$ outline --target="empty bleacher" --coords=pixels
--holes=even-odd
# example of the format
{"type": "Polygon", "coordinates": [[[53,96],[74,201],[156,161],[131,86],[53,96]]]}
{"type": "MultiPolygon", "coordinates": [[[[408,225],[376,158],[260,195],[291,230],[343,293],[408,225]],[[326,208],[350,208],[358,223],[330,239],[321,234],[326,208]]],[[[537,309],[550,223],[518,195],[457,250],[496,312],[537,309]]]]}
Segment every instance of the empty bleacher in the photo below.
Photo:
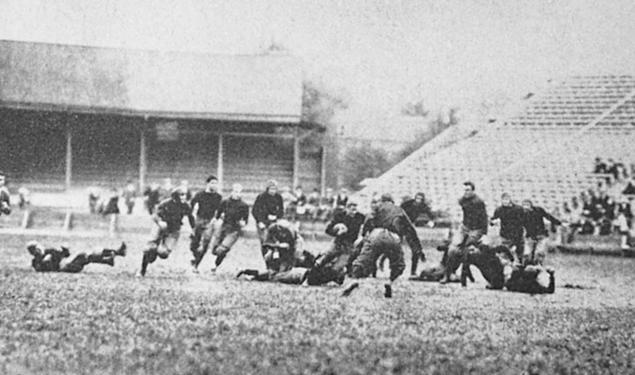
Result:
{"type": "Polygon", "coordinates": [[[575,77],[553,84],[541,95],[533,96],[519,113],[504,121],[477,127],[468,135],[451,142],[433,140],[358,193],[362,200],[376,193],[391,192],[396,198],[423,190],[435,209],[459,214],[457,200],[461,193],[461,183],[466,180],[473,180],[477,186],[477,193],[486,199],[490,211],[497,205],[501,192],[510,192],[515,199],[531,198],[538,204],[552,210],[583,190],[595,187],[602,176],[592,174],[594,157],[611,158],[630,164],[635,162],[633,147],[635,143],[635,76],[608,76],[575,77]]]}

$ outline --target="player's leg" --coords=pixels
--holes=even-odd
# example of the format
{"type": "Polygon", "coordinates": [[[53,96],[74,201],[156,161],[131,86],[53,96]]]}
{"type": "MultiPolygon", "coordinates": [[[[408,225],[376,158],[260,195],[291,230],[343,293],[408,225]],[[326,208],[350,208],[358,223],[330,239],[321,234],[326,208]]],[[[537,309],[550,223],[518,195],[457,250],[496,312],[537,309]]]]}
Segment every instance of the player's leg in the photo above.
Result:
{"type": "Polygon", "coordinates": [[[237,241],[240,235],[240,231],[236,230],[232,231],[222,231],[224,232],[220,243],[216,249],[216,253],[215,266],[219,267],[233,246],[237,241]]]}
{"type": "Polygon", "coordinates": [[[272,277],[272,281],[288,284],[300,285],[306,280],[308,269],[299,267],[295,267],[286,271],[277,273],[272,277]]]}
{"type": "Polygon", "coordinates": [[[143,253],[141,268],[139,272],[140,276],[145,276],[147,269],[148,265],[154,262],[158,255],[158,249],[163,240],[167,234],[167,230],[162,230],[155,224],[151,230],[150,239],[147,243],[143,253]]]}
{"type": "Polygon", "coordinates": [[[257,232],[258,236],[261,246],[261,250],[263,253],[263,257],[265,253],[266,252],[264,248],[262,246],[266,241],[268,230],[266,226],[263,228],[257,225],[257,232]]]}
{"type": "Polygon", "coordinates": [[[162,246],[159,246],[157,250],[158,257],[162,259],[167,259],[171,253],[176,247],[179,239],[180,231],[176,230],[167,233],[164,238],[162,242],[162,246]]]}
{"type": "Polygon", "coordinates": [[[533,261],[535,250],[537,244],[537,240],[534,238],[525,238],[525,243],[522,260],[524,266],[532,263],[533,261]]]}
{"type": "Polygon", "coordinates": [[[465,251],[466,251],[464,243],[465,243],[467,236],[467,229],[462,226],[459,231],[455,232],[454,237],[451,242],[448,248],[447,257],[447,263],[445,269],[445,273],[444,277],[439,281],[442,283],[446,283],[450,281],[451,275],[455,273],[458,268],[461,264],[463,257],[465,251]]]}
{"type": "Polygon", "coordinates": [[[537,240],[536,247],[535,245],[534,260],[533,258],[534,264],[543,265],[544,260],[546,257],[548,241],[549,240],[547,236],[540,236],[537,240]]]}
{"type": "Polygon", "coordinates": [[[381,247],[383,252],[389,261],[390,271],[390,283],[385,284],[385,291],[384,295],[387,299],[392,297],[392,284],[404,271],[406,267],[404,257],[404,253],[400,243],[400,239],[396,234],[385,232],[384,237],[384,242],[381,247]]]}
{"type": "Polygon", "coordinates": [[[193,257],[191,261],[192,265],[197,266],[200,262],[201,257],[199,250],[201,244],[201,240],[203,233],[207,228],[210,224],[209,222],[201,219],[196,219],[195,225],[193,229],[192,234],[190,238],[190,243],[189,247],[193,257]]]}
{"type": "Polygon", "coordinates": [[[364,241],[359,256],[353,261],[352,268],[352,277],[357,278],[361,278],[368,277],[372,272],[375,269],[377,260],[381,253],[378,246],[380,243],[380,236],[373,231],[369,237],[368,241],[364,241]]]}
{"type": "Polygon", "coordinates": [[[262,272],[255,269],[242,269],[244,270],[240,270],[236,276],[236,278],[238,278],[243,275],[252,276],[254,281],[267,281],[271,280],[274,275],[274,273],[268,270],[266,271],[262,271],[262,272]]]}
{"type": "Polygon", "coordinates": [[[345,279],[345,272],[344,268],[338,269],[329,265],[318,267],[314,267],[307,273],[306,277],[308,285],[316,286],[317,285],[323,285],[329,282],[333,281],[340,285],[342,285],[345,279]]]}

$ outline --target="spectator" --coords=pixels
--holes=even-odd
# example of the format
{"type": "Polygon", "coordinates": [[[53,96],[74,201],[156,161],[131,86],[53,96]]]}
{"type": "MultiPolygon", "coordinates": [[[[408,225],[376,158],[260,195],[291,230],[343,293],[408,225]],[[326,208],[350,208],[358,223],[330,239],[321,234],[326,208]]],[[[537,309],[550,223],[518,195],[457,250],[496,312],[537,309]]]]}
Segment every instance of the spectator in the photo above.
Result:
{"type": "Polygon", "coordinates": [[[153,215],[158,204],[160,200],[160,188],[157,183],[153,183],[145,189],[144,193],[144,197],[146,208],[149,214],[153,215]]]}
{"type": "Polygon", "coordinates": [[[119,194],[117,189],[113,187],[110,191],[110,193],[105,203],[101,212],[102,216],[109,217],[110,224],[109,231],[112,235],[117,231],[118,227],[118,216],[120,212],[119,207],[119,194]]]}
{"type": "Polygon", "coordinates": [[[307,199],[307,211],[311,218],[314,223],[317,219],[318,215],[318,211],[320,204],[320,193],[318,189],[314,188],[312,192],[309,195],[307,199]]]}
{"type": "Polygon", "coordinates": [[[607,173],[607,166],[602,160],[600,157],[596,157],[595,160],[594,173],[603,174],[607,173]]]}
{"type": "Polygon", "coordinates": [[[622,192],[623,195],[631,196],[635,196],[635,174],[633,175],[632,175],[630,180],[626,185],[623,191],[622,192]]]}
{"type": "Polygon", "coordinates": [[[616,171],[616,166],[614,160],[611,158],[609,158],[606,165],[606,173],[610,174],[615,176],[616,171]]]}
{"type": "Polygon", "coordinates": [[[306,203],[307,205],[307,198],[304,193],[301,186],[297,186],[295,190],[295,195],[296,217],[298,220],[302,220],[305,216],[307,211],[306,203]]]}
{"type": "Polygon", "coordinates": [[[29,189],[23,186],[18,189],[19,204],[18,204],[20,209],[23,209],[30,205],[30,193],[29,189]]]}
{"type": "Polygon", "coordinates": [[[335,197],[333,193],[333,188],[326,188],[326,193],[321,199],[319,213],[320,219],[323,221],[330,221],[332,217],[333,209],[335,205],[335,197]]]}
{"type": "Polygon", "coordinates": [[[9,215],[11,212],[10,199],[10,195],[8,190],[5,185],[5,176],[4,172],[0,171],[0,215],[9,215]]]}
{"type": "Polygon", "coordinates": [[[291,221],[295,221],[295,201],[296,199],[293,193],[291,193],[289,186],[285,186],[281,188],[281,196],[283,200],[283,205],[285,208],[284,217],[291,221]]]}
{"type": "Polygon", "coordinates": [[[624,249],[629,249],[629,239],[630,229],[632,226],[633,217],[633,213],[631,205],[629,201],[624,197],[617,206],[616,210],[617,214],[617,218],[616,222],[620,236],[621,248],[624,249]]]}
{"type": "Polygon", "coordinates": [[[89,212],[92,214],[96,214],[98,211],[98,204],[100,200],[100,192],[98,188],[96,187],[90,187],[88,190],[88,196],[89,212]]]}
{"type": "Polygon", "coordinates": [[[348,190],[345,188],[341,188],[335,200],[335,204],[334,208],[338,207],[343,209],[347,206],[348,200],[348,190]]]}
{"type": "Polygon", "coordinates": [[[128,180],[122,194],[127,211],[128,215],[132,214],[135,204],[137,193],[137,189],[135,185],[132,180],[128,180]]]}

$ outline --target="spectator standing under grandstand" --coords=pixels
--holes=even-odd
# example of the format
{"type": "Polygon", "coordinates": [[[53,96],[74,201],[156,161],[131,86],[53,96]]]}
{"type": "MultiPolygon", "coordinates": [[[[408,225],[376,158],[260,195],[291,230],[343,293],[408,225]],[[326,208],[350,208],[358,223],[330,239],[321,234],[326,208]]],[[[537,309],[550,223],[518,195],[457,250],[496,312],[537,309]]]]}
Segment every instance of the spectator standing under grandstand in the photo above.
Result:
{"type": "Polygon", "coordinates": [[[331,220],[333,209],[335,205],[335,199],[332,188],[326,188],[325,194],[320,200],[320,205],[318,214],[320,219],[325,222],[331,220]]]}
{"type": "Polygon", "coordinates": [[[174,187],[173,183],[171,178],[167,177],[169,178],[164,178],[163,183],[160,188],[159,190],[160,196],[158,200],[163,201],[170,198],[171,192],[173,191],[174,187]]]}
{"type": "Polygon", "coordinates": [[[525,246],[523,256],[523,265],[536,264],[542,265],[546,254],[547,248],[548,232],[544,223],[544,219],[548,220],[555,226],[561,225],[561,221],[545,211],[542,207],[534,206],[530,199],[525,199],[522,203],[524,211],[523,218],[523,227],[525,231],[525,246]]]}
{"type": "MultiPolygon", "coordinates": [[[[488,226],[488,220],[485,203],[481,198],[476,195],[474,183],[467,181],[463,183],[464,192],[463,197],[458,200],[463,212],[463,218],[462,223],[453,240],[448,251],[448,255],[446,271],[445,275],[440,282],[445,283],[449,282],[452,274],[456,271],[463,261],[467,253],[469,246],[476,245],[480,240],[483,235],[487,234],[488,226]]],[[[465,284],[464,278],[462,275],[462,283],[465,284]]],[[[465,275],[467,270],[463,270],[465,275]]]]}
{"type": "Polygon", "coordinates": [[[617,214],[617,218],[616,222],[620,236],[620,245],[622,249],[627,249],[631,246],[629,246],[630,229],[632,228],[633,220],[633,214],[632,207],[629,201],[626,197],[622,197],[622,200],[618,204],[616,210],[617,214]]]}
{"type": "Polygon", "coordinates": [[[600,174],[604,174],[607,173],[607,167],[606,163],[604,163],[600,157],[595,157],[594,173],[600,174]]]}
{"type": "Polygon", "coordinates": [[[500,230],[499,234],[503,241],[503,245],[514,250],[515,260],[519,263],[521,262],[524,249],[523,232],[523,208],[512,201],[510,194],[504,192],[501,197],[502,204],[495,210],[490,223],[492,224],[496,221],[500,221],[500,230]]]}
{"type": "Polygon", "coordinates": [[[89,211],[92,215],[98,213],[98,207],[101,196],[99,189],[96,187],[91,187],[89,188],[88,189],[88,199],[89,211]]]}
{"type": "Polygon", "coordinates": [[[413,199],[406,199],[401,203],[401,207],[414,225],[421,215],[426,215],[426,223],[433,223],[433,215],[431,210],[425,199],[425,196],[423,192],[418,192],[413,199]]]}
{"type": "Polygon", "coordinates": [[[20,209],[24,209],[28,207],[30,204],[30,193],[29,189],[23,186],[18,189],[18,195],[19,201],[18,205],[20,209]]]}
{"type": "Polygon", "coordinates": [[[283,207],[285,208],[284,213],[284,217],[292,222],[295,218],[295,197],[291,191],[290,186],[285,186],[281,188],[281,196],[283,200],[283,207]]]}
{"type": "Polygon", "coordinates": [[[217,219],[221,221],[220,229],[214,232],[210,245],[212,249],[212,254],[216,256],[215,265],[212,269],[212,273],[219,267],[226,256],[242,234],[242,228],[248,223],[249,209],[247,204],[243,202],[241,197],[243,186],[239,184],[233,184],[232,190],[228,199],[223,200],[217,213],[217,219]]]}
{"type": "Polygon", "coordinates": [[[274,180],[269,180],[266,185],[265,191],[258,195],[252,207],[252,216],[255,218],[259,239],[262,246],[267,236],[267,229],[271,223],[275,222],[283,217],[284,209],[282,197],[277,191],[277,182],[274,180]]]}
{"type": "MultiPolygon", "coordinates": [[[[216,176],[210,175],[205,180],[206,184],[205,189],[197,193],[190,202],[192,209],[192,214],[195,218],[195,225],[191,236],[190,247],[193,257],[191,261],[192,269],[194,273],[198,273],[198,267],[208,249],[213,234],[214,226],[213,222],[216,217],[221,205],[222,197],[218,192],[218,180],[216,176]]],[[[181,186],[181,190],[185,191],[181,186]]]]}
{"type": "Polygon", "coordinates": [[[318,211],[320,204],[321,199],[319,190],[315,187],[312,192],[308,195],[307,200],[307,212],[312,221],[315,222],[318,216],[318,211]]]}
{"type": "Polygon", "coordinates": [[[118,218],[120,213],[119,204],[119,194],[117,188],[112,187],[107,198],[104,202],[103,207],[101,214],[109,219],[109,232],[112,236],[117,232],[118,228],[118,218]]]}
{"type": "Polygon", "coordinates": [[[160,186],[156,183],[152,183],[145,189],[144,194],[144,199],[147,211],[151,216],[154,212],[160,200],[160,186]]]}
{"type": "Polygon", "coordinates": [[[341,188],[338,194],[335,199],[335,204],[334,208],[338,207],[343,208],[345,208],[348,202],[349,197],[348,196],[348,190],[345,188],[341,188]]]}
{"type": "Polygon", "coordinates": [[[635,174],[633,174],[628,182],[622,191],[622,194],[628,196],[635,197],[635,174]]]}
{"type": "Polygon", "coordinates": [[[296,212],[295,220],[302,220],[306,218],[307,212],[307,198],[303,191],[302,186],[297,186],[295,189],[295,202],[296,212]]]}
{"type": "Polygon", "coordinates": [[[6,186],[6,177],[3,171],[0,171],[0,215],[8,215],[11,213],[10,194],[6,186]]]}
{"type": "Polygon", "coordinates": [[[132,180],[128,180],[126,186],[125,186],[122,194],[127,211],[128,216],[133,212],[137,195],[137,189],[135,185],[132,180]]]}

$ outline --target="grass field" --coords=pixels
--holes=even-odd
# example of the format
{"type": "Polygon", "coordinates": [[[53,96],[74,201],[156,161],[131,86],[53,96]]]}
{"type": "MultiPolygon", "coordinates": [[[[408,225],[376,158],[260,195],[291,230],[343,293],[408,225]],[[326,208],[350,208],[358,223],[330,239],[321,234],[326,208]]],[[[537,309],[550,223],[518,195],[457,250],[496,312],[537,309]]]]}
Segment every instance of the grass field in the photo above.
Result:
{"type": "MultiPolygon", "coordinates": [[[[341,287],[292,286],[232,279],[238,265],[260,266],[256,240],[240,241],[216,276],[210,273],[207,258],[199,275],[189,274],[187,245],[183,241],[170,259],[152,264],[145,279],[133,276],[140,262],[143,235],[128,238],[130,253],[125,259],[118,258],[115,268],[93,264],[80,274],[39,274],[32,271],[24,245],[30,238],[4,235],[0,239],[2,256],[0,266],[0,374],[59,373],[98,374],[257,374],[358,374],[415,373],[438,374],[489,373],[518,374],[635,373],[635,259],[581,256],[550,255],[547,262],[555,267],[558,285],[555,295],[535,296],[487,290],[481,276],[464,290],[459,285],[398,281],[393,299],[382,298],[384,279],[367,281],[349,298],[340,297],[341,287]],[[564,283],[582,288],[563,288],[564,283]]],[[[67,239],[73,251],[118,245],[117,239],[67,239]]],[[[44,243],[58,244],[63,238],[38,237],[44,243]]],[[[328,244],[314,242],[307,245],[315,250],[328,244]]],[[[438,258],[437,251],[428,251],[429,257],[438,258]]]]}

